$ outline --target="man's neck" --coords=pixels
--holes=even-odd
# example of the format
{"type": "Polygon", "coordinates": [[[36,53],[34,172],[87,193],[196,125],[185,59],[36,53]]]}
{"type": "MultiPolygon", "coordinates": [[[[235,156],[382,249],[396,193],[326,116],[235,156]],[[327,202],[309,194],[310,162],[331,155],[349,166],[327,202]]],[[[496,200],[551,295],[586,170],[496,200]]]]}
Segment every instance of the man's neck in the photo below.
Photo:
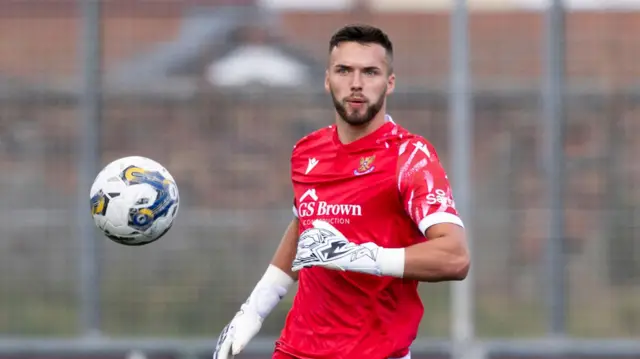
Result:
{"type": "Polygon", "coordinates": [[[338,136],[342,144],[348,144],[358,140],[374,132],[382,126],[386,121],[384,112],[380,111],[370,122],[360,126],[354,126],[347,123],[345,121],[338,117],[336,121],[336,125],[338,136]]]}

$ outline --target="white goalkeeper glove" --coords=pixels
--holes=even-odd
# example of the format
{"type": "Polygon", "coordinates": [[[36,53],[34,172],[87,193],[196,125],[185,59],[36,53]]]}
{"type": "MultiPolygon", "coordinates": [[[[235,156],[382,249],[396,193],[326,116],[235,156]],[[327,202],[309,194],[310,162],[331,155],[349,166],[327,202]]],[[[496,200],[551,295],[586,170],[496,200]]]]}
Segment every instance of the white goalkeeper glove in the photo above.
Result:
{"type": "Polygon", "coordinates": [[[403,248],[383,248],[371,242],[364,243],[359,245],[349,241],[342,233],[326,221],[314,220],[313,227],[303,232],[299,238],[296,256],[292,266],[294,272],[308,267],[319,266],[337,270],[358,272],[382,276],[402,277],[404,272],[404,261],[405,253],[403,248]]]}
{"type": "Polygon", "coordinates": [[[270,265],[263,276],[254,289],[247,300],[241,307],[229,324],[223,329],[218,339],[213,355],[213,359],[225,359],[232,358],[243,350],[252,338],[258,333],[261,328],[263,321],[287,292],[289,287],[293,283],[293,279],[287,274],[275,266],[270,265]]]}

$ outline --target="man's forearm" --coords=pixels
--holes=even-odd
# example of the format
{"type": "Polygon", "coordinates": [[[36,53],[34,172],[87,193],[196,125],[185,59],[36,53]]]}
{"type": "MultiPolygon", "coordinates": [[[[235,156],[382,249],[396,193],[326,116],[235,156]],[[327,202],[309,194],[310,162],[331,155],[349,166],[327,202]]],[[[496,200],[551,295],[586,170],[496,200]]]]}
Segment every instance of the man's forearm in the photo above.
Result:
{"type": "Polygon", "coordinates": [[[470,263],[464,230],[461,225],[449,223],[443,223],[430,226],[425,232],[426,241],[404,248],[384,248],[372,242],[366,242],[359,245],[353,244],[338,230],[326,221],[316,220],[313,224],[313,231],[323,231],[323,236],[311,234],[301,236],[298,245],[300,249],[293,265],[294,273],[306,267],[317,266],[333,269],[432,282],[463,280],[467,275],[470,263]],[[327,246],[343,248],[339,256],[317,255],[318,251],[326,251],[327,246]],[[320,236],[325,241],[317,241],[320,236]]]}
{"type": "Polygon", "coordinates": [[[296,255],[299,232],[299,220],[296,218],[289,224],[271,261],[271,264],[289,275],[293,280],[297,280],[298,272],[292,272],[291,267],[292,263],[296,255]]]}
{"type": "Polygon", "coordinates": [[[403,276],[405,278],[428,282],[452,281],[465,279],[468,273],[470,264],[469,254],[460,238],[443,236],[405,248],[405,264],[403,276]]]}
{"type": "Polygon", "coordinates": [[[470,265],[470,258],[463,228],[448,224],[438,226],[425,235],[429,240],[404,248],[381,248],[378,255],[377,261],[382,275],[392,276],[428,282],[435,282],[461,280],[465,279],[468,273],[470,265]]]}

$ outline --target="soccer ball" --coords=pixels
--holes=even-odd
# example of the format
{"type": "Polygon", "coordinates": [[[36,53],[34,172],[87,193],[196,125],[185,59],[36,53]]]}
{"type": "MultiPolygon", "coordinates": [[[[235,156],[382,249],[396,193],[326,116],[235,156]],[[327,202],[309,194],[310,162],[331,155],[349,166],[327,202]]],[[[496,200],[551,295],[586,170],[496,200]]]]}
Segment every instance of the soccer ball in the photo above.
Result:
{"type": "Polygon", "coordinates": [[[167,169],[155,161],[148,158],[137,156],[131,156],[118,159],[105,166],[95,179],[90,191],[91,214],[96,225],[108,238],[120,244],[131,246],[139,246],[148,244],[159,239],[169,231],[178,213],[179,201],[179,191],[174,179],[167,169]]]}

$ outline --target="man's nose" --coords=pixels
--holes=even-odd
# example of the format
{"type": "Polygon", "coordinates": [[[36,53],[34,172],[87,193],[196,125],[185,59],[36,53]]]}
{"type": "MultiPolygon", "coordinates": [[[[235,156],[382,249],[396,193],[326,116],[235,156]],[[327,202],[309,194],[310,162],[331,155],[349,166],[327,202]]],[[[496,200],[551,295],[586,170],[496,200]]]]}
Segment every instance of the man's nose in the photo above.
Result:
{"type": "Polygon", "coordinates": [[[362,90],[362,86],[361,75],[357,72],[353,74],[351,84],[351,90],[354,91],[358,90],[362,90]]]}

